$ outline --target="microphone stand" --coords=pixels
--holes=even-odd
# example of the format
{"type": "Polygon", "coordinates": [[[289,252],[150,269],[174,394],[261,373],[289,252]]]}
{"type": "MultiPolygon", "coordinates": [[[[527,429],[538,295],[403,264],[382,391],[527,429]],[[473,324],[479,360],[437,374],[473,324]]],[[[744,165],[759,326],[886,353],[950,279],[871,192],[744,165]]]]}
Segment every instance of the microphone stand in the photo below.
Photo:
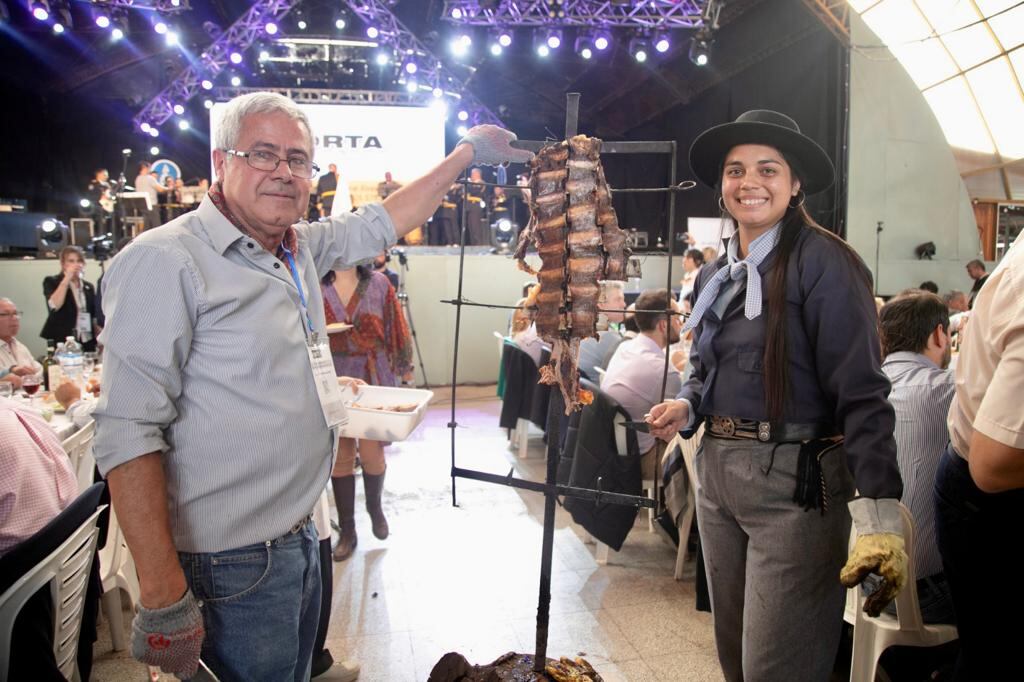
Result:
{"type": "Polygon", "coordinates": [[[879,296],[880,262],[880,237],[883,230],[884,221],[878,221],[876,231],[876,252],[875,283],[875,296],[879,296]]]}
{"type": "Polygon", "coordinates": [[[127,183],[126,178],[127,163],[131,155],[131,149],[124,149],[122,152],[123,159],[122,166],[118,179],[118,184],[115,196],[116,206],[112,229],[113,242],[115,245],[119,243],[123,235],[123,227],[125,219],[123,196],[124,189],[127,183]]]}

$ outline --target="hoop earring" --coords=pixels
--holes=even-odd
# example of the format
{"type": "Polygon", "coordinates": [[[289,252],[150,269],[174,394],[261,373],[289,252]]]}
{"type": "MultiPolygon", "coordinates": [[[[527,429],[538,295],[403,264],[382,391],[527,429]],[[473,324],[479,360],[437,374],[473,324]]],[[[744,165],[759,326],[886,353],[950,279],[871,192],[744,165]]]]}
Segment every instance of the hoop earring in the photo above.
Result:
{"type": "Polygon", "coordinates": [[[793,196],[799,196],[799,202],[795,205],[791,203],[792,197],[788,204],[791,209],[795,209],[800,207],[804,205],[806,199],[806,195],[802,189],[798,189],[798,194],[793,196]]]}
{"type": "Polygon", "coordinates": [[[724,203],[724,199],[721,195],[718,198],[718,205],[722,213],[728,213],[728,211],[725,206],[724,203]]]}

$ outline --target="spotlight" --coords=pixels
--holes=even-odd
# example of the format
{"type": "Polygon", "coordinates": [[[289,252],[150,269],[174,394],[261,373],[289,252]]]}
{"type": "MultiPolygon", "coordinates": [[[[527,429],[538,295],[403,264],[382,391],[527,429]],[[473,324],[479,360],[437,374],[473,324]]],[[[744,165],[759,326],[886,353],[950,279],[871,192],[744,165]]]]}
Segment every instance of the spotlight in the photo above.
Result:
{"type": "Polygon", "coordinates": [[[296,25],[299,30],[306,30],[307,26],[308,26],[307,22],[303,19],[299,19],[301,20],[298,20],[296,25]]]}
{"type": "Polygon", "coordinates": [[[165,43],[169,46],[175,46],[179,44],[179,36],[177,32],[172,31],[168,31],[165,37],[165,43]]]}
{"type": "Polygon", "coordinates": [[[696,65],[700,67],[706,66],[710,60],[710,40],[705,33],[699,32],[694,37],[691,42],[689,50],[689,59],[696,65]]]}
{"type": "MultiPolygon", "coordinates": [[[[168,28],[165,22],[161,21],[157,21],[153,26],[155,32],[162,35],[167,33],[168,28]]],[[[98,24],[98,18],[97,21],[98,24]]]]}
{"type": "Polygon", "coordinates": [[[439,87],[434,87],[432,91],[432,94],[434,98],[441,98],[443,95],[443,90],[439,87]]]}
{"type": "Polygon", "coordinates": [[[463,18],[463,13],[462,8],[456,7],[451,10],[451,15],[452,19],[459,20],[463,18]]]}
{"type": "Polygon", "coordinates": [[[552,49],[558,49],[562,42],[562,32],[559,30],[552,30],[547,34],[546,41],[547,46],[552,49]]]}
{"type": "Polygon", "coordinates": [[[212,90],[213,86],[213,82],[209,79],[203,79],[201,82],[201,87],[205,90],[212,90]]]}
{"type": "Polygon", "coordinates": [[[174,106],[173,104],[173,109],[174,113],[178,115],[182,115],[184,112],[184,106],[180,104],[175,104],[174,106]]]}
{"type": "Polygon", "coordinates": [[[87,209],[91,206],[91,202],[88,198],[84,198],[80,200],[79,204],[82,209],[87,209]]]}
{"type": "Polygon", "coordinates": [[[457,117],[459,121],[467,121],[469,117],[469,113],[465,110],[461,110],[457,113],[457,117]]]}
{"type": "Polygon", "coordinates": [[[605,31],[598,31],[594,37],[594,46],[598,51],[603,51],[609,47],[611,43],[611,34],[605,31]]]}
{"type": "Polygon", "coordinates": [[[497,40],[498,44],[504,48],[509,47],[512,43],[512,35],[510,31],[506,30],[502,30],[499,34],[497,40]]]}
{"type": "Polygon", "coordinates": [[[449,44],[449,48],[452,54],[457,57],[462,57],[467,55],[472,44],[472,39],[470,35],[466,34],[461,34],[453,39],[449,44]]]}
{"type": "Polygon", "coordinates": [[[159,136],[159,130],[155,127],[151,127],[148,132],[150,136],[155,138],[159,136]]]}
{"type": "Polygon", "coordinates": [[[37,0],[29,3],[32,16],[39,21],[48,21],[50,14],[48,4],[44,1],[37,0]]]}
{"type": "Polygon", "coordinates": [[[550,55],[550,49],[546,44],[542,44],[537,47],[537,52],[539,56],[545,58],[550,55]]]}
{"type": "Polygon", "coordinates": [[[645,39],[637,37],[630,40],[629,47],[629,51],[636,61],[642,63],[646,61],[649,55],[649,47],[647,42],[645,39]]]}
{"type": "Polygon", "coordinates": [[[671,45],[670,41],[667,34],[662,34],[655,37],[655,41],[654,45],[657,52],[661,53],[665,53],[670,49],[671,45]]]}
{"type": "Polygon", "coordinates": [[[456,128],[456,132],[461,138],[461,136],[465,136],[468,132],[468,128],[464,125],[460,125],[456,128]]]}
{"type": "Polygon", "coordinates": [[[148,122],[143,121],[140,125],[140,130],[145,133],[149,133],[151,126],[148,122]]]}
{"type": "Polygon", "coordinates": [[[372,26],[367,27],[366,32],[366,36],[372,39],[376,39],[380,34],[378,27],[372,26]]]}
{"type": "Polygon", "coordinates": [[[95,18],[95,24],[99,27],[105,29],[109,27],[111,22],[109,17],[104,14],[98,14],[95,18]]]}
{"type": "Polygon", "coordinates": [[[278,33],[278,27],[276,23],[272,22],[268,22],[265,26],[264,29],[268,35],[274,35],[278,33]]]}
{"type": "Polygon", "coordinates": [[[52,28],[53,32],[56,34],[63,34],[66,28],[60,23],[55,23],[52,28]]]}
{"type": "Polygon", "coordinates": [[[69,243],[69,232],[67,226],[62,222],[55,218],[47,218],[40,222],[36,227],[37,247],[40,254],[55,253],[62,247],[69,243]]]}
{"type": "Polygon", "coordinates": [[[415,79],[409,79],[406,84],[406,88],[408,92],[415,93],[418,89],[418,84],[415,79]]]}
{"type": "Polygon", "coordinates": [[[267,62],[270,58],[270,54],[268,50],[260,50],[258,57],[258,61],[263,62],[267,62]]]}
{"type": "MultiPolygon", "coordinates": [[[[346,28],[347,24],[346,20],[341,17],[337,17],[334,23],[336,30],[343,30],[346,28]]],[[[369,36],[369,34],[370,29],[368,29],[367,32],[369,36]]],[[[370,36],[371,37],[377,37],[375,36],[370,36]]]]}
{"type": "Polygon", "coordinates": [[[243,59],[243,55],[239,52],[235,51],[230,54],[229,58],[230,62],[237,65],[241,63],[243,59]]]}
{"type": "Polygon", "coordinates": [[[204,102],[204,107],[207,109],[212,109],[214,103],[211,99],[206,99],[204,102]]]}
{"type": "Polygon", "coordinates": [[[114,42],[121,40],[124,36],[124,31],[118,27],[114,27],[111,32],[111,38],[114,42]]]}
{"type": "Polygon", "coordinates": [[[390,56],[386,52],[382,51],[377,53],[376,58],[376,63],[381,66],[387,65],[390,60],[390,56]]]}
{"type": "Polygon", "coordinates": [[[237,75],[233,76],[232,75],[230,82],[233,87],[238,87],[241,85],[242,81],[241,77],[237,75]]]}
{"type": "Polygon", "coordinates": [[[154,156],[158,155],[160,153],[160,149],[159,147],[154,145],[150,149],[150,154],[154,156]]]}
{"type": "Polygon", "coordinates": [[[585,36],[581,36],[576,39],[574,46],[574,51],[581,57],[588,60],[592,58],[593,54],[593,49],[591,39],[585,36]]]}
{"type": "Polygon", "coordinates": [[[184,119],[180,119],[178,123],[178,126],[180,130],[184,131],[189,129],[190,125],[188,121],[184,119]]]}
{"type": "Polygon", "coordinates": [[[501,55],[503,51],[502,46],[496,42],[490,45],[489,50],[492,56],[496,57],[501,55]]]}
{"type": "Polygon", "coordinates": [[[418,65],[411,57],[404,62],[403,70],[408,74],[415,74],[418,70],[418,65]]]}

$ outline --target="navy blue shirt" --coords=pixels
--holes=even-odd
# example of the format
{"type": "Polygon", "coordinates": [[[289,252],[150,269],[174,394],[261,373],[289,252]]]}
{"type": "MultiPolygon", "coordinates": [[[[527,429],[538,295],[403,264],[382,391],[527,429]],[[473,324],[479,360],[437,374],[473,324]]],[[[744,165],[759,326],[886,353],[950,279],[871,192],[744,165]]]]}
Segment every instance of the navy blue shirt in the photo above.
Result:
{"type": "MultiPolygon", "coordinates": [[[[872,498],[899,498],[902,491],[894,438],[895,416],[888,399],[890,382],[881,369],[881,353],[875,304],[868,285],[869,273],[860,258],[851,259],[839,240],[805,227],[798,238],[787,267],[787,346],[789,386],[783,421],[790,423],[820,423],[844,435],[849,467],[861,496],[872,498]]],[[[767,315],[767,294],[778,253],[778,246],[759,266],[765,299],[760,315],[751,321],[744,316],[745,283],[719,316],[713,305],[695,328],[690,360],[693,371],[678,397],[689,400],[699,423],[703,417],[714,415],[768,421],[763,370],[767,315]]],[[[694,287],[695,297],[727,260],[725,256],[701,268],[694,287]]]]}

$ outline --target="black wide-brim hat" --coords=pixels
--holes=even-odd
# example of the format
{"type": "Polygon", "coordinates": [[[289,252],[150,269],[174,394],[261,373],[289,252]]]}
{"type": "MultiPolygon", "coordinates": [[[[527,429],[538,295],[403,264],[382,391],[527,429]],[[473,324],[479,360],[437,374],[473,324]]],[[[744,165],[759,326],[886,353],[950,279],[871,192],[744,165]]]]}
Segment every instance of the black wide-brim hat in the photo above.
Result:
{"type": "Polygon", "coordinates": [[[769,110],[752,110],[742,114],[733,122],[712,127],[700,134],[691,145],[689,152],[690,166],[697,178],[710,187],[717,187],[720,182],[725,156],[733,147],[743,144],[758,144],[776,148],[783,154],[801,182],[801,189],[809,196],[829,188],[834,183],[835,173],[833,165],[826,152],[814,141],[800,132],[800,128],[794,120],[783,114],[769,110]]]}

